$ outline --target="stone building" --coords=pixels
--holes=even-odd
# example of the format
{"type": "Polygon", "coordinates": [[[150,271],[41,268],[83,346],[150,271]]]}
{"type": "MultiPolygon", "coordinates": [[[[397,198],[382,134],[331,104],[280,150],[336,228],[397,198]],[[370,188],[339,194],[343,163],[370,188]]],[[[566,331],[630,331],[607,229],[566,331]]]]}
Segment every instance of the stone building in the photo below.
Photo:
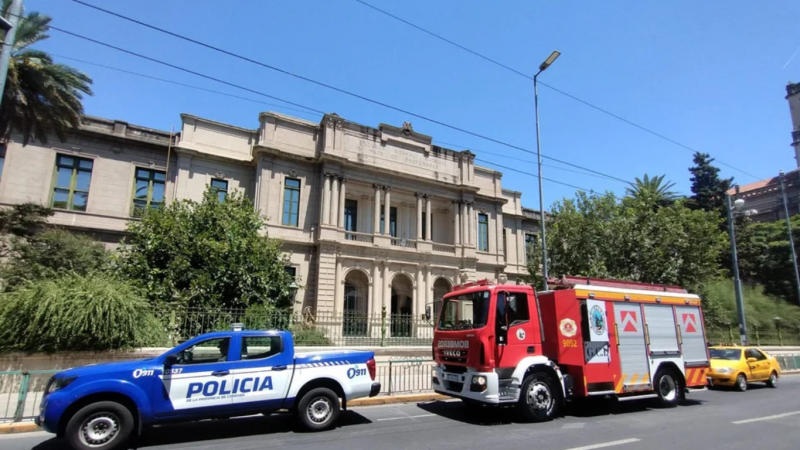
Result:
{"type": "MultiPolygon", "coordinates": [[[[32,143],[23,148],[16,138],[7,143],[0,178],[0,204],[9,205],[32,201],[53,206],[57,211],[51,223],[94,234],[112,245],[120,240],[127,224],[147,209],[177,199],[200,199],[208,185],[218,190],[221,197],[237,190],[252,199],[266,222],[266,233],[282,241],[290,266],[301,287],[296,308],[323,314],[380,314],[384,307],[390,316],[422,317],[426,307],[462,280],[491,279],[512,283],[527,273],[527,254],[538,233],[539,213],[521,206],[521,193],[503,189],[501,172],[475,165],[473,153],[434,146],[431,137],[414,130],[408,122],[400,127],[382,124],[376,128],[351,122],[334,114],[325,115],[320,123],[269,112],[260,114],[258,128],[248,129],[183,114],[181,131],[171,138],[170,133],[100,118],[85,117],[82,125],[66,142],[32,143]]],[[[408,333],[394,328],[389,333],[408,333]]]]}

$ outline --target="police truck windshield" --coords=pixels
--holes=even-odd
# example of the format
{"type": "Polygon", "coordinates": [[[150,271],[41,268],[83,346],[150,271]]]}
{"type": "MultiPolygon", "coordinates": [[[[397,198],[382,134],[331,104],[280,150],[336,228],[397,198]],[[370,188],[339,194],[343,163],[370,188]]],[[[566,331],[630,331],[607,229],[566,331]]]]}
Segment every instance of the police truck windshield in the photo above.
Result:
{"type": "Polygon", "coordinates": [[[490,291],[486,290],[452,297],[444,299],[441,311],[438,325],[438,329],[443,330],[455,330],[474,329],[483,327],[487,323],[490,300],[490,291]]]}

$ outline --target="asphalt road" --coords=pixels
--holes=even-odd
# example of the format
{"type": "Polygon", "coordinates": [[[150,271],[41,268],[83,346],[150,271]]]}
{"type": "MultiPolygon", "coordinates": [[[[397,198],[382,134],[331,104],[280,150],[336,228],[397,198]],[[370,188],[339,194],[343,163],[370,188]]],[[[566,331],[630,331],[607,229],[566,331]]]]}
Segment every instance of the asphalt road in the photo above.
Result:
{"type": "MultiPolygon", "coordinates": [[[[775,450],[797,450],[800,443],[800,376],[785,376],[776,390],[753,384],[746,393],[727,391],[709,391],[692,393],[686,405],[671,409],[658,409],[648,401],[571,406],[564,417],[545,424],[528,424],[514,423],[510,414],[496,409],[469,415],[458,401],[357,408],[346,413],[339,427],[324,433],[297,433],[292,418],[287,416],[256,417],[165,426],[150,430],[138,443],[138,448],[155,449],[250,450],[280,448],[303,449],[421,449],[425,448],[450,449],[530,448],[538,450],[587,450],[598,448],[629,450],[661,449],[744,450],[762,449],[775,450]]],[[[55,450],[67,448],[64,443],[45,433],[0,436],[0,448],[4,450],[55,450]]]]}

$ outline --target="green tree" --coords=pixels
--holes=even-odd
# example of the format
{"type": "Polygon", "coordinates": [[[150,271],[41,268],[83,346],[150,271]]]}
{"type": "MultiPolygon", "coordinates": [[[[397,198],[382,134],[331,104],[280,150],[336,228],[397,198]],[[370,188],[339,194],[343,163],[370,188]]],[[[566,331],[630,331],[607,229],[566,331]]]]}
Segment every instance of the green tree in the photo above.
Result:
{"type": "Polygon", "coordinates": [[[2,294],[0,305],[0,351],[47,351],[108,350],[161,345],[165,344],[164,326],[152,315],[150,306],[129,283],[106,275],[96,274],[85,275],[67,274],[54,278],[40,279],[27,284],[12,292],[2,294]]]}
{"type": "MultiPolygon", "coordinates": [[[[550,272],[553,276],[577,275],[654,283],[681,285],[691,289],[698,289],[703,282],[717,274],[719,254],[726,241],[718,226],[719,220],[717,214],[687,208],[682,200],[654,210],[649,203],[621,201],[610,193],[599,195],[579,192],[575,199],[566,199],[556,204],[552,210],[548,236],[548,253],[550,272]]],[[[532,276],[539,270],[532,266],[529,270],[532,276]]]]}
{"type": "MultiPolygon", "coordinates": [[[[0,110],[0,136],[7,138],[15,131],[23,135],[23,145],[27,145],[32,138],[46,144],[49,136],[55,134],[63,143],[69,130],[78,127],[83,113],[82,99],[84,94],[91,95],[91,78],[78,70],[69,66],[55,63],[47,53],[30,47],[47,39],[51,18],[33,11],[20,19],[17,31],[0,110]]],[[[3,0],[2,15],[8,19],[11,0],[3,0]]]]}
{"type": "Polygon", "coordinates": [[[631,198],[633,202],[643,207],[653,209],[672,204],[678,197],[676,193],[670,190],[674,187],[675,183],[664,181],[665,175],[650,177],[646,173],[642,179],[636,177],[635,182],[630,183],[630,187],[626,188],[626,195],[631,198]]]}
{"type": "Polygon", "coordinates": [[[147,211],[142,219],[129,225],[128,234],[119,250],[119,269],[123,275],[142,288],[151,302],[158,304],[174,302],[183,305],[209,308],[220,307],[240,307],[262,304],[283,308],[292,305],[289,287],[293,280],[286,271],[278,242],[261,235],[264,224],[251,202],[240,194],[231,194],[221,203],[216,192],[209,188],[200,203],[188,200],[173,202],[162,208],[147,211]]]}
{"type": "Polygon", "coordinates": [[[713,165],[714,159],[709,154],[696,152],[693,159],[694,166],[690,167],[689,171],[692,175],[691,180],[690,178],[693,204],[702,209],[708,211],[716,211],[725,217],[725,199],[726,191],[730,189],[733,182],[733,178],[722,179],[719,175],[720,169],[713,165]]]}
{"type": "Polygon", "coordinates": [[[108,269],[111,261],[111,253],[99,242],[86,235],[77,234],[61,229],[50,229],[25,239],[19,238],[12,238],[13,248],[12,256],[3,267],[2,274],[8,288],[13,288],[27,281],[43,278],[57,277],[65,273],[73,273],[83,275],[98,271],[104,271],[108,269]]]}

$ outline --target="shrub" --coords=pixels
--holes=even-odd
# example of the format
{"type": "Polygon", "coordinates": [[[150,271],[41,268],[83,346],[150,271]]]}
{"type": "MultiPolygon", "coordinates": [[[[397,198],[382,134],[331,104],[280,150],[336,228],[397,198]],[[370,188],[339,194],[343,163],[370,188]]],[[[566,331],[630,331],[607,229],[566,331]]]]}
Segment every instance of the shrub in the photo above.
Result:
{"type": "Polygon", "coordinates": [[[307,325],[298,323],[291,327],[291,331],[293,335],[295,346],[331,346],[332,344],[322,331],[318,330],[314,325],[307,325]]]}
{"type": "Polygon", "coordinates": [[[83,275],[69,274],[58,277],[33,281],[20,286],[17,290],[0,295],[0,349],[7,351],[44,351],[48,352],[90,350],[95,351],[164,345],[166,341],[164,327],[152,314],[147,303],[132,286],[121,280],[98,274],[83,275]]]}

